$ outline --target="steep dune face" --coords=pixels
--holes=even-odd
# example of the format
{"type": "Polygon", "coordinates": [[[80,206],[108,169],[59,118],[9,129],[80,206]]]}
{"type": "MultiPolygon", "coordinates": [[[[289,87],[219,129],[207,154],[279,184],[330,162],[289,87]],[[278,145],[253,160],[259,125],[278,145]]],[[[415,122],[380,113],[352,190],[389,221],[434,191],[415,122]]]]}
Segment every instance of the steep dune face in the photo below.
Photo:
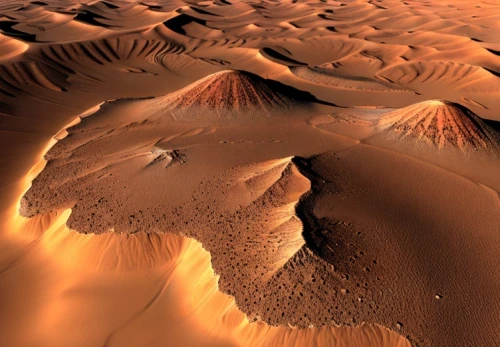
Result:
{"type": "Polygon", "coordinates": [[[125,35],[117,37],[58,45],[45,46],[42,48],[43,56],[49,61],[63,65],[71,65],[77,63],[84,65],[95,65],[116,64],[120,61],[139,59],[145,60],[153,63],[161,61],[161,57],[170,53],[181,53],[184,48],[179,44],[173,41],[161,40],[149,40],[141,39],[133,35],[125,35]]]}
{"type": "Polygon", "coordinates": [[[223,71],[208,76],[172,94],[162,98],[149,109],[156,110],[162,113],[168,109],[175,121],[182,121],[241,122],[251,122],[274,117],[282,117],[289,112],[301,102],[300,98],[305,98],[307,102],[313,98],[307,93],[303,93],[275,82],[265,80],[259,76],[243,71],[223,71]]]}
{"type": "Polygon", "coordinates": [[[391,132],[402,138],[412,138],[429,143],[441,149],[449,146],[457,148],[464,152],[474,150],[486,149],[496,151],[500,149],[499,135],[489,126],[471,111],[460,105],[451,102],[439,100],[432,100],[419,103],[391,112],[381,117],[378,123],[378,127],[391,132]]]}
{"type": "Polygon", "coordinates": [[[5,61],[14,57],[21,54],[27,50],[29,46],[27,44],[17,40],[13,39],[2,34],[0,34],[0,61],[5,61]]]}
{"type": "Polygon", "coordinates": [[[69,76],[63,72],[57,70],[43,63],[28,61],[22,61],[16,63],[0,66],[0,93],[13,97],[24,89],[34,88],[41,88],[57,92],[66,91],[66,88],[69,84],[67,80],[69,76]]]}
{"type": "Polygon", "coordinates": [[[384,81],[366,77],[355,76],[345,73],[336,73],[335,69],[300,67],[291,68],[291,72],[298,77],[317,84],[333,86],[337,88],[346,89],[376,92],[411,92],[410,90],[402,88],[399,84],[391,84],[384,81]]]}

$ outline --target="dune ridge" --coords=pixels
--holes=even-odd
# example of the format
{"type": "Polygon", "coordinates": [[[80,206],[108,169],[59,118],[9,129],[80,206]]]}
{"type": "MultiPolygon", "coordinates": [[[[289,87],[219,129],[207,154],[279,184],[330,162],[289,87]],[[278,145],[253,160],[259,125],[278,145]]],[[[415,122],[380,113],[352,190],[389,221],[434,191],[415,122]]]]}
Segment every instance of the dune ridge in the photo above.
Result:
{"type": "Polygon", "coordinates": [[[317,68],[315,69],[299,67],[291,69],[294,74],[311,82],[316,83],[334,86],[337,88],[362,90],[366,91],[387,92],[408,92],[412,93],[413,91],[405,89],[398,84],[392,84],[385,81],[379,81],[365,77],[357,76],[349,76],[335,73],[335,70],[317,68]]]}

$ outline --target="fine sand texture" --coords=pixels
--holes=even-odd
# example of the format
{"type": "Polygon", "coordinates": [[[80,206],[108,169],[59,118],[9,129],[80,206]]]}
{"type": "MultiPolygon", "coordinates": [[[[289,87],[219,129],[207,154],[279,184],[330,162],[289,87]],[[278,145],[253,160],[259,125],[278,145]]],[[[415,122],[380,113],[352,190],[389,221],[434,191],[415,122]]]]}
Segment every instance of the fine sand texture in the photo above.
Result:
{"type": "Polygon", "coordinates": [[[0,292],[0,346],[18,347],[161,346],[500,346],[500,257],[500,75],[500,4],[493,0],[469,1],[366,0],[346,1],[131,1],[23,1],[5,0],[0,5],[0,292]]]}

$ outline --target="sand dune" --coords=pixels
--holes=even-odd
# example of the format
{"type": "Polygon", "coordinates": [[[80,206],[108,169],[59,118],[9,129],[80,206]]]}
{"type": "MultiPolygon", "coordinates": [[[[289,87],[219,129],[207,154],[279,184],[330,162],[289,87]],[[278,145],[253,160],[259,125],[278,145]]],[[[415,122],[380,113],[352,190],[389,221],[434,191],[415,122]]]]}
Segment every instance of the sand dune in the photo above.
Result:
{"type": "Polygon", "coordinates": [[[140,40],[132,36],[123,36],[118,38],[97,40],[87,43],[78,43],[63,45],[52,45],[47,47],[42,51],[44,56],[62,65],[68,63],[95,64],[102,65],[115,63],[121,60],[144,59],[154,62],[160,61],[162,55],[173,52],[178,53],[182,52],[182,46],[174,44],[176,42],[164,42],[149,40],[140,40]]]}
{"type": "Polygon", "coordinates": [[[16,40],[0,34],[0,60],[7,60],[17,56],[24,52],[28,49],[28,45],[16,40]]]}
{"type": "Polygon", "coordinates": [[[419,89],[427,85],[442,86],[451,85],[455,88],[462,90],[480,92],[495,92],[499,91],[500,85],[496,76],[485,69],[477,66],[436,61],[430,62],[415,62],[404,64],[387,69],[380,72],[380,76],[388,79],[403,86],[414,86],[418,85],[419,89]]]}
{"type": "Polygon", "coordinates": [[[500,8],[495,0],[467,1],[380,0],[334,1],[298,0],[277,1],[229,0],[205,1],[59,0],[29,1],[7,0],[0,3],[0,207],[0,346],[105,346],[498,346],[500,320],[498,263],[500,200],[499,38],[500,8]]]}
{"type": "Polygon", "coordinates": [[[410,90],[404,89],[398,84],[383,83],[386,81],[379,81],[366,77],[335,73],[335,70],[331,69],[317,69],[299,67],[292,69],[292,72],[299,77],[316,83],[333,86],[337,88],[362,90],[365,91],[373,91],[386,92],[390,91],[397,92],[411,92],[410,90]]]}
{"type": "Polygon", "coordinates": [[[378,127],[397,134],[396,136],[403,138],[411,138],[430,143],[440,148],[451,146],[456,147],[465,152],[468,151],[485,149],[498,152],[500,148],[500,141],[499,134],[485,123],[476,115],[466,108],[462,106],[448,102],[439,100],[431,100],[403,108],[399,110],[388,113],[381,117],[378,123],[378,127]]]}
{"type": "MultiPolygon", "coordinates": [[[[184,64],[194,71],[207,68],[210,74],[230,67],[264,76],[272,72],[278,80],[285,81],[277,71],[277,65],[287,67],[304,66],[303,72],[330,64],[342,64],[337,71],[342,75],[364,78],[368,84],[356,86],[356,81],[333,79],[317,76],[317,80],[331,80],[325,84],[334,90],[340,87],[340,93],[327,93],[314,84],[304,84],[301,78],[305,77],[308,82],[313,77],[307,74],[286,81],[297,89],[306,89],[322,100],[344,106],[359,105],[360,98],[379,106],[400,107],[428,99],[443,99],[460,102],[461,96],[485,106],[474,110],[479,116],[491,119],[499,119],[493,110],[498,95],[497,62],[498,40],[490,34],[495,26],[494,4],[482,2],[479,9],[461,1],[446,6],[436,5],[431,12],[428,5],[417,2],[384,2],[326,3],[309,1],[300,3],[260,4],[249,2],[221,3],[210,4],[175,2],[119,3],[109,2],[75,3],[49,1],[46,5],[34,4],[24,7],[14,2],[1,12],[12,19],[2,33],[15,39],[55,44],[42,48],[48,56],[40,59],[52,67],[51,60],[85,60],[85,64],[115,64],[119,61],[124,62],[119,71],[159,74],[158,70],[125,63],[136,57],[143,61],[145,55],[155,64],[161,64],[171,70],[180,72],[184,64]],[[409,95],[396,99],[382,93],[406,88],[424,96],[409,95]],[[125,37],[111,38],[105,37],[141,30],[145,31],[125,37]],[[459,97],[448,91],[458,89],[462,90],[459,97]],[[252,58],[252,49],[257,49],[262,53],[252,58]],[[116,41],[120,41],[120,51],[115,55],[116,41]],[[391,88],[382,89],[382,85],[387,82],[391,88]],[[182,52],[186,56],[168,56],[182,52]],[[317,54],[308,54],[312,48],[317,54]],[[374,91],[383,95],[373,96],[374,91]],[[171,63],[179,59],[179,65],[171,63]],[[202,67],[206,63],[214,66],[202,67]],[[106,47],[107,41],[113,48],[106,47]]],[[[80,76],[73,79],[74,90],[85,89],[102,91],[110,88],[101,76],[81,65],[71,67],[80,76]],[[91,75],[91,81],[82,77],[91,75]]],[[[201,71],[192,75],[191,80],[206,76],[201,71]]]]}
{"type": "Polygon", "coordinates": [[[2,75],[1,83],[3,87],[1,92],[9,96],[14,96],[20,92],[21,88],[28,87],[39,87],[58,92],[66,91],[65,86],[66,88],[69,84],[67,80],[69,76],[54,69],[42,63],[30,62],[21,62],[13,64],[5,65],[0,67],[2,75]]]}
{"type": "Polygon", "coordinates": [[[241,71],[223,71],[209,76],[177,92],[167,96],[156,102],[145,111],[164,114],[168,110],[174,120],[191,122],[195,121],[208,122],[213,125],[221,122],[226,125],[236,122],[255,122],[265,118],[282,117],[291,112],[294,107],[298,107],[308,99],[315,100],[311,95],[280,84],[272,81],[267,81],[256,75],[241,71]]]}

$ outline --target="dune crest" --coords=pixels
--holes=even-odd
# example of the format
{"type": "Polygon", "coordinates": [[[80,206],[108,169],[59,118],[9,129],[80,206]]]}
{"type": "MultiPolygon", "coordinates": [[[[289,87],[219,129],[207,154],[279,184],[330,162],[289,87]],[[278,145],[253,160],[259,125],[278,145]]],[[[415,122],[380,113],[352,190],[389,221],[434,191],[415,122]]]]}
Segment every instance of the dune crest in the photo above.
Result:
{"type": "Polygon", "coordinates": [[[381,117],[378,123],[379,128],[391,131],[401,138],[414,138],[434,145],[441,149],[450,146],[456,147],[463,151],[486,149],[496,150],[500,149],[499,135],[475,114],[463,106],[448,101],[440,100],[431,100],[412,105],[389,113],[381,117]]]}

